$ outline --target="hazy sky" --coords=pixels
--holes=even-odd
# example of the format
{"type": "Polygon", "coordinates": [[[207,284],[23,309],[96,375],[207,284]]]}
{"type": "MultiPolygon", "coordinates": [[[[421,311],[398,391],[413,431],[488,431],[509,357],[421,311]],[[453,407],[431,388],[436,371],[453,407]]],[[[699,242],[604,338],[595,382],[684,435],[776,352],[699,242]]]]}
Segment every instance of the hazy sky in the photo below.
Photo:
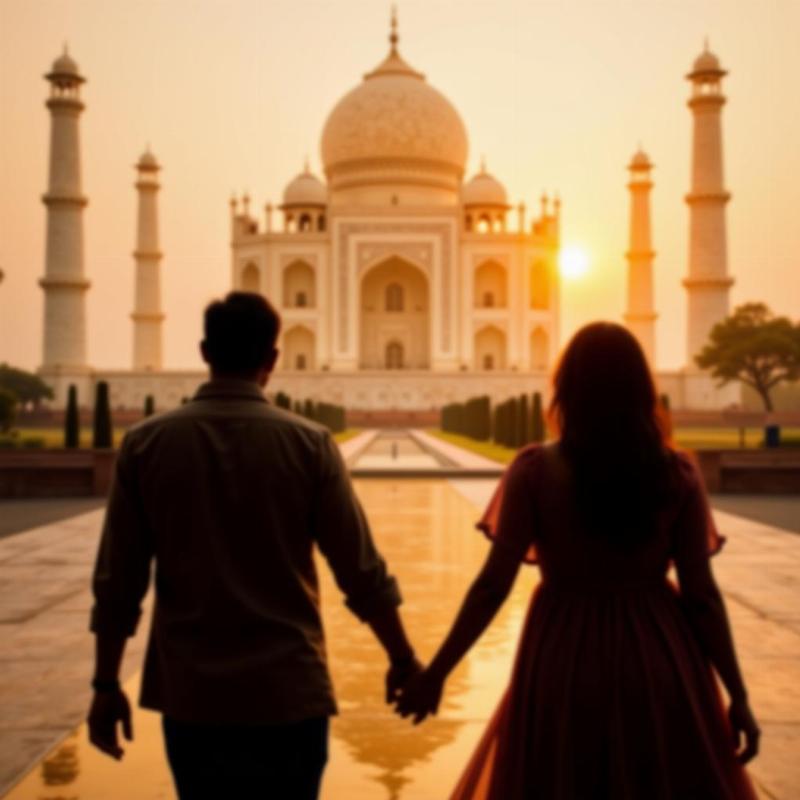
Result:
{"type": "MultiPolygon", "coordinates": [[[[228,202],[232,190],[249,190],[256,207],[276,201],[307,155],[319,175],[319,137],[325,118],[337,100],[386,55],[390,3],[379,0],[0,0],[0,265],[6,276],[0,287],[0,359],[31,368],[40,364],[45,210],[39,199],[46,187],[49,125],[44,75],[66,40],[85,77],[82,140],[87,275],[93,282],[88,301],[90,363],[102,367],[130,366],[135,212],[134,163],[148,141],[164,166],[161,214],[166,367],[196,367],[199,315],[205,302],[230,288],[228,202]]],[[[490,170],[506,184],[511,201],[535,206],[543,189],[562,194],[564,243],[581,243],[591,253],[591,273],[581,281],[564,284],[562,341],[581,323],[599,317],[618,319],[623,311],[628,208],[625,167],[640,140],[655,163],[653,205],[659,367],[678,367],[685,361],[685,296],[680,281],[686,270],[690,137],[687,73],[706,36],[726,69],[724,124],[730,262],[733,303],[760,298],[782,313],[800,314],[800,47],[800,0],[399,0],[400,48],[405,58],[450,98],[463,117],[470,137],[470,175],[484,153],[490,170]]]]}

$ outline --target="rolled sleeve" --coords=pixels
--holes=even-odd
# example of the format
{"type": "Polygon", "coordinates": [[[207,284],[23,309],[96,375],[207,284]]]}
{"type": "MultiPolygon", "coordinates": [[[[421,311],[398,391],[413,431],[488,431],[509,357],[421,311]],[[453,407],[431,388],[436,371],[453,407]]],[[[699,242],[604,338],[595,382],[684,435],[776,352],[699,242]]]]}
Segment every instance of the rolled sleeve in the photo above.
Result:
{"type": "Polygon", "coordinates": [[[93,590],[95,601],[91,614],[90,628],[93,633],[127,637],[135,633],[141,613],[141,605],[148,588],[153,551],[152,541],[138,495],[129,446],[126,439],[120,450],[100,541],[93,579],[93,590]]]}
{"type": "Polygon", "coordinates": [[[400,605],[402,601],[397,580],[388,573],[386,564],[375,546],[366,517],[353,489],[338,447],[329,434],[325,434],[321,448],[320,480],[315,517],[315,540],[331,568],[338,586],[345,595],[347,607],[363,622],[386,610],[400,605]]]}

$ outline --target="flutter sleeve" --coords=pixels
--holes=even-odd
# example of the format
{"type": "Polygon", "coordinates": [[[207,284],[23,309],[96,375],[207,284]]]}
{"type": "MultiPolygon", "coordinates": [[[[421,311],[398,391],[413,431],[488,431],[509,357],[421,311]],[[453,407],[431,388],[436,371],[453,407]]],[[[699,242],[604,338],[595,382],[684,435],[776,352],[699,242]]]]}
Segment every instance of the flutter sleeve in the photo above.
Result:
{"type": "Polygon", "coordinates": [[[685,453],[678,453],[678,467],[683,488],[681,504],[674,526],[674,557],[677,566],[705,560],[719,552],[725,543],[725,538],[720,534],[712,515],[702,476],[692,457],[685,453]]]}
{"type": "Polygon", "coordinates": [[[482,516],[475,526],[496,544],[511,550],[520,561],[531,564],[537,563],[537,555],[534,541],[536,534],[535,509],[536,482],[541,458],[541,446],[533,445],[520,451],[504,474],[482,516]]]}

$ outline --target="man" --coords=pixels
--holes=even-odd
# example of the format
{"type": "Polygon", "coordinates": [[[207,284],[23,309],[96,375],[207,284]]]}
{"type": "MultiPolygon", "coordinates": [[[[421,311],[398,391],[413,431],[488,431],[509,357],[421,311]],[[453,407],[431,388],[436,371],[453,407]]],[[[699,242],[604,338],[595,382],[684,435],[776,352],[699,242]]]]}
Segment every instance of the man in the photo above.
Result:
{"type": "Polygon", "coordinates": [[[280,318],[260,295],[235,292],[207,307],[201,352],[210,369],[210,379],[187,405],[132,427],[121,446],[96,564],[91,628],[96,635],[95,693],[88,718],[92,744],[117,759],[123,757],[116,728],[132,739],[130,707],[117,679],[126,639],[134,633],[155,561],[155,603],[141,689],[141,706],[161,711],[168,758],[180,798],[263,797],[304,800],[316,799],[327,754],[328,717],[337,711],[327,667],[313,552],[315,544],[325,556],[352,612],[369,625],[391,661],[386,678],[387,703],[419,666],[398,614],[400,591],[377,552],[337,447],[325,428],[268,404],[262,393],[276,361],[280,318]]]}

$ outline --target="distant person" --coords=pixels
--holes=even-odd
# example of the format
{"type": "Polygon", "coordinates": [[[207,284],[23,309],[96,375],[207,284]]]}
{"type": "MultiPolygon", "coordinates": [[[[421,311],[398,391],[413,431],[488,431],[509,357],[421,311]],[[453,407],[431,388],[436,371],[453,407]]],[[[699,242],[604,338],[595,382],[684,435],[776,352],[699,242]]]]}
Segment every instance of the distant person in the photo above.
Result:
{"type": "Polygon", "coordinates": [[[665,440],[652,379],[638,342],[621,326],[598,322],[584,328],[570,341],[556,374],[551,412],[561,438],[549,445],[523,448],[509,468],[479,525],[494,542],[486,562],[472,585],[450,633],[427,669],[408,683],[398,703],[398,712],[419,722],[437,711],[446,677],[489,624],[510,591],[521,562],[538,563],[542,573],[522,633],[510,684],[451,798],[458,799],[522,800],[755,800],[756,794],[742,765],[757,755],[759,734],[737,661],[724,605],[708,560],[724,543],[714,526],[700,476],[688,456],[673,450],[665,440]],[[712,667],[728,691],[729,707],[725,714],[712,667]],[[671,563],[676,566],[679,589],[666,578],[671,563]]]}
{"type": "Polygon", "coordinates": [[[235,292],[207,307],[201,352],[210,369],[210,379],[186,405],[133,427],[127,434],[120,450],[94,576],[95,603],[90,626],[97,636],[95,691],[88,719],[91,743],[115,758],[123,757],[116,726],[132,740],[130,707],[117,679],[127,637],[134,633],[155,562],[155,604],[141,687],[141,706],[162,712],[167,755],[181,800],[256,797],[309,800],[317,797],[327,755],[328,719],[337,710],[328,671],[313,550],[316,545],[328,561],[353,613],[368,624],[388,654],[387,702],[419,667],[398,613],[400,590],[377,551],[335,442],[325,428],[267,403],[262,393],[276,361],[280,317],[261,295],[235,292]]]}

